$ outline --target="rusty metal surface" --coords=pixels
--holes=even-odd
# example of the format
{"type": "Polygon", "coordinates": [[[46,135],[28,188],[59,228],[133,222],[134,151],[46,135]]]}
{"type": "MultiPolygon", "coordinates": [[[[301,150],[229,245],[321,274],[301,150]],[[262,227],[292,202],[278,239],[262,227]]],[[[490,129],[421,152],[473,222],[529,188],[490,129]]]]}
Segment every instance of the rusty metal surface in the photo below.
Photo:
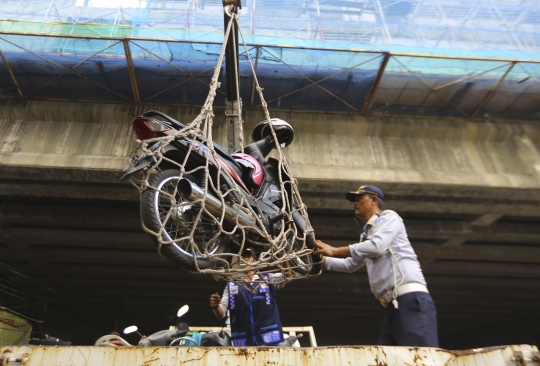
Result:
{"type": "Polygon", "coordinates": [[[400,365],[415,366],[441,365],[450,366],[488,365],[493,366],[505,366],[517,364],[512,359],[516,352],[522,352],[524,357],[534,357],[534,352],[538,351],[536,347],[528,345],[511,345],[460,351],[452,351],[434,348],[389,347],[373,346],[326,347],[320,348],[280,348],[270,347],[248,348],[165,347],[80,347],[76,346],[62,347],[0,347],[0,363],[16,364],[15,359],[19,359],[23,363],[21,355],[25,355],[24,366],[40,366],[133,365],[157,366],[188,365],[286,365],[294,366],[303,365],[361,365],[384,366],[400,365]]]}

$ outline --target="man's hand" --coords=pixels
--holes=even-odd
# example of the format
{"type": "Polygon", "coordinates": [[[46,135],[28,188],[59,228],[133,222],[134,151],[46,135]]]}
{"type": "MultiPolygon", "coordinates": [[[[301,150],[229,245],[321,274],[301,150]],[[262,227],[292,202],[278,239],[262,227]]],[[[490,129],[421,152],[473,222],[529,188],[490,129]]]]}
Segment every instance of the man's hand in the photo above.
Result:
{"type": "Polygon", "coordinates": [[[212,294],[210,298],[210,305],[213,309],[217,309],[221,303],[221,298],[219,294],[217,293],[213,294],[212,294]]]}
{"type": "Polygon", "coordinates": [[[286,278],[288,278],[288,279],[292,278],[292,270],[291,270],[288,262],[284,262],[282,266],[282,270],[286,278]]]}
{"type": "Polygon", "coordinates": [[[221,303],[221,299],[220,295],[216,292],[216,293],[211,295],[210,298],[210,305],[212,308],[217,318],[219,319],[223,318],[224,314],[224,310],[223,309],[220,305],[221,303]]]}
{"type": "Polygon", "coordinates": [[[334,247],[323,242],[319,240],[315,240],[315,245],[314,254],[323,254],[324,256],[333,257],[333,253],[335,249],[334,247]]]}
{"type": "Polygon", "coordinates": [[[315,242],[314,254],[322,254],[326,257],[346,258],[351,256],[349,246],[339,247],[337,248],[327,244],[317,239],[315,242]]]}

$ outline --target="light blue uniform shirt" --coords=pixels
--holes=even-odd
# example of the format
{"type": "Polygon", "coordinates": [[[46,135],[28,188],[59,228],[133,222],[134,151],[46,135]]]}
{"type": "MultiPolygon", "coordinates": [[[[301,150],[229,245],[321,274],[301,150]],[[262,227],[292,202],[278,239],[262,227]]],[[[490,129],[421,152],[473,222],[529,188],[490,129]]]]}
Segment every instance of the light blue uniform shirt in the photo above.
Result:
{"type": "Polygon", "coordinates": [[[395,211],[386,210],[377,215],[372,216],[364,227],[364,232],[360,238],[360,242],[349,246],[351,257],[345,258],[334,258],[326,257],[326,268],[331,271],[353,273],[366,264],[372,293],[378,298],[394,288],[396,284],[404,284],[414,282],[427,285],[416,255],[408,238],[403,220],[395,211]],[[395,261],[392,257],[391,250],[395,257],[395,261]]]}

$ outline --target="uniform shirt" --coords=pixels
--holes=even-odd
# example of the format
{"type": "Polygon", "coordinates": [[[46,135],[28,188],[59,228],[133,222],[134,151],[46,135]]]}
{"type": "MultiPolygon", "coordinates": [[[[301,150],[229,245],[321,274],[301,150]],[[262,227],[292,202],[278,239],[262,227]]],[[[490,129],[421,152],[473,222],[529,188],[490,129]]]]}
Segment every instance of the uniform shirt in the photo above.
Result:
{"type": "Polygon", "coordinates": [[[366,265],[372,293],[378,298],[393,289],[396,285],[414,282],[426,285],[419,262],[409,240],[401,217],[394,211],[386,210],[377,215],[372,216],[364,227],[364,231],[360,238],[360,242],[349,246],[351,257],[345,258],[332,258],[326,257],[325,261],[327,269],[331,271],[346,272],[351,273],[366,265]],[[390,247],[394,254],[395,260],[391,256],[390,247]],[[392,264],[394,260],[395,274],[392,264]]]}
{"type": "MultiPolygon", "coordinates": [[[[283,279],[283,273],[271,273],[266,281],[270,284],[276,289],[279,289],[284,287],[286,283],[283,279]]],[[[229,298],[229,293],[228,286],[226,286],[222,295],[221,300],[220,306],[222,309],[224,314],[220,319],[225,318],[228,310],[229,298]]],[[[257,280],[259,277],[255,274],[253,281],[257,280]]],[[[215,312],[217,310],[214,310],[214,314],[215,312]]]]}

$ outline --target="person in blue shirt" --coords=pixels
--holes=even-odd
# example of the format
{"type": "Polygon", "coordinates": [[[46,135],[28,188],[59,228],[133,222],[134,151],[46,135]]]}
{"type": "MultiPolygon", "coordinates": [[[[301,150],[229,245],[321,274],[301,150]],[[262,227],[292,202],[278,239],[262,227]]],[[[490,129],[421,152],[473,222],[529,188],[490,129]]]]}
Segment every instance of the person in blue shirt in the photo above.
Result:
{"type": "MultiPolygon", "coordinates": [[[[232,282],[227,283],[222,296],[217,293],[210,295],[210,305],[218,319],[223,319],[229,310],[232,342],[234,346],[271,346],[278,345],[284,341],[282,326],[276,299],[276,289],[284,287],[286,280],[281,273],[268,273],[263,275],[263,279],[251,272],[245,285],[239,285],[232,282]]],[[[243,260],[249,264],[254,262],[257,258],[257,252],[252,248],[246,248],[242,254],[243,260]]],[[[290,270],[284,274],[290,277],[290,270]]]]}

